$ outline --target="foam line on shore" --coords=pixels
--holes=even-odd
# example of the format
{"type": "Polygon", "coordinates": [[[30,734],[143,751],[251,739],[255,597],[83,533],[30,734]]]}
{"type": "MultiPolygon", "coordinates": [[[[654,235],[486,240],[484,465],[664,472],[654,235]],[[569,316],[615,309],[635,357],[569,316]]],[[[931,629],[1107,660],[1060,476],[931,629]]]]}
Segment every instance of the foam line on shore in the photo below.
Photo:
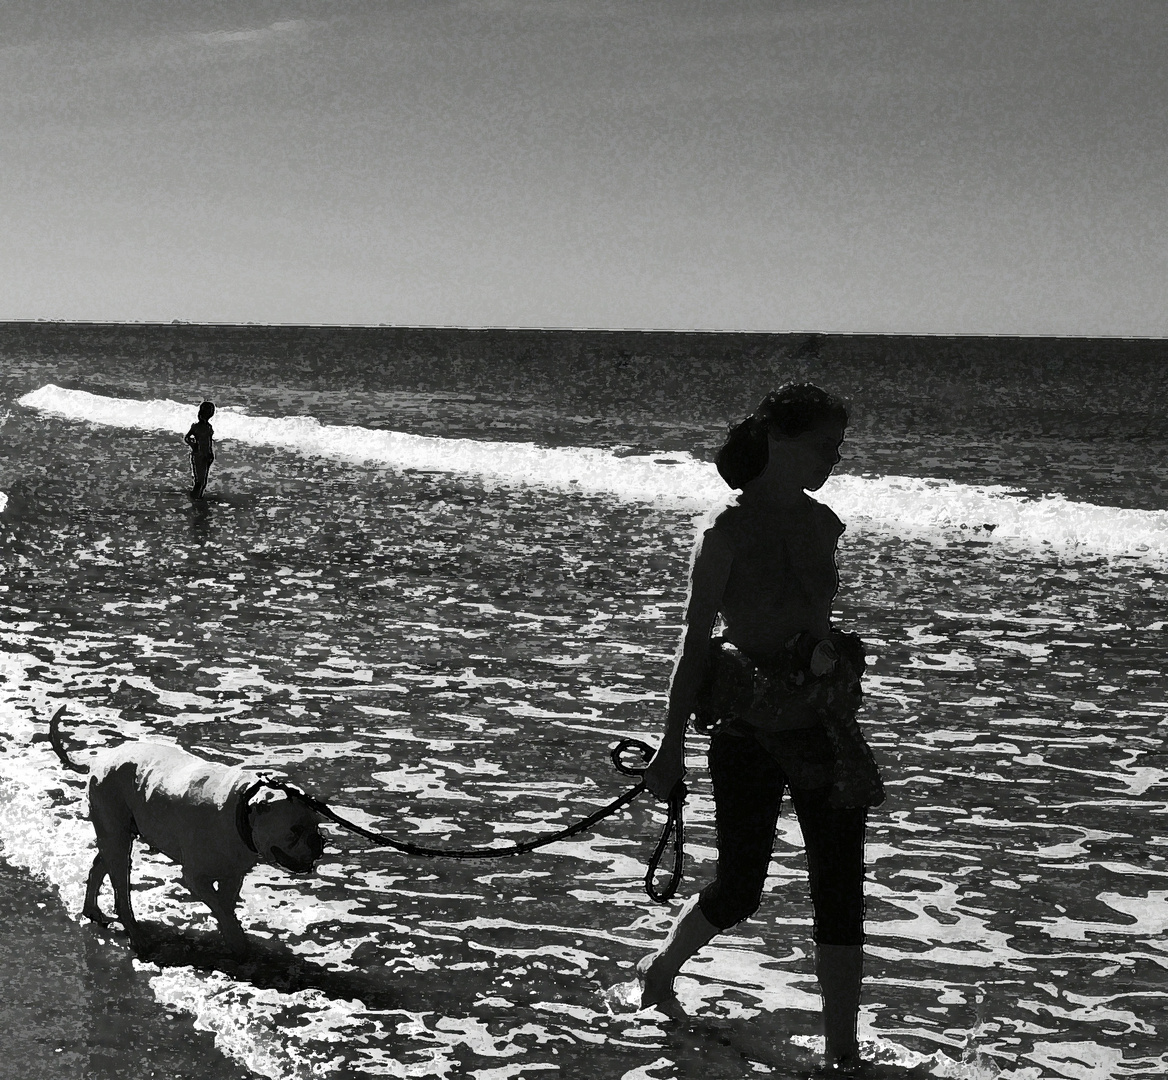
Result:
{"type": "MultiPolygon", "coordinates": [[[[674,509],[701,511],[726,504],[729,494],[713,466],[683,452],[628,456],[595,447],[541,447],[534,444],[428,436],[349,425],[324,425],[312,416],[265,417],[226,407],[215,413],[217,439],[280,448],[301,454],[405,470],[436,472],[474,479],[487,485],[534,486],[674,509]]],[[[891,476],[836,475],[817,494],[852,526],[912,537],[964,534],[1041,549],[1047,546],[1089,554],[1133,556],[1154,562],[1168,557],[1168,513],[1076,502],[1056,494],[1034,499],[1007,487],[970,485],[950,480],[891,476]]],[[[195,417],[195,406],[168,400],[139,400],[108,397],[49,384],[20,398],[19,404],[51,416],[126,429],[184,434],[195,417]]]]}

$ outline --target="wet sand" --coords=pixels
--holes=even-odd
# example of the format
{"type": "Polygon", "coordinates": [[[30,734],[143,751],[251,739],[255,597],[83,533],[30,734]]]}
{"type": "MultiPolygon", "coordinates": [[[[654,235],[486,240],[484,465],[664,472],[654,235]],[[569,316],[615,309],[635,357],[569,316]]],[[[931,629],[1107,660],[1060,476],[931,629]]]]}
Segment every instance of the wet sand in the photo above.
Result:
{"type": "Polygon", "coordinates": [[[216,1051],[211,1034],[195,1030],[190,1016],[162,1009],[152,993],[146,973],[135,970],[129,949],[116,936],[70,919],[53,887],[0,860],[0,908],[4,913],[0,945],[0,1078],[18,1080],[105,1080],[242,1080],[252,1075],[216,1051]]]}

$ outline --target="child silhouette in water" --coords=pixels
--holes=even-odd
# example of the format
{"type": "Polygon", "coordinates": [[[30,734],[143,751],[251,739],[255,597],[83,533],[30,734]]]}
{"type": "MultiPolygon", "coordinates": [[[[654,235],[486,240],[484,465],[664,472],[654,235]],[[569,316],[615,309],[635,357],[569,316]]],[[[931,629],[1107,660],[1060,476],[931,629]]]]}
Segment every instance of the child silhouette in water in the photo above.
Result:
{"type": "Polygon", "coordinates": [[[215,412],[214,403],[205,400],[199,407],[198,420],[189,430],[184,438],[184,442],[189,446],[194,485],[191,492],[191,499],[202,499],[207,484],[209,469],[214,459],[212,443],[213,439],[213,429],[209,421],[215,412]]]}

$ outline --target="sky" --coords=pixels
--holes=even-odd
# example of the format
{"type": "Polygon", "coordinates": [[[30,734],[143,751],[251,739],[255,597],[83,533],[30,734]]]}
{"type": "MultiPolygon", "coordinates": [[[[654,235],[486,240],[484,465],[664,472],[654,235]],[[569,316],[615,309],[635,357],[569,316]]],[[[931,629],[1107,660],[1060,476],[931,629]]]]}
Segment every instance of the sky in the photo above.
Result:
{"type": "Polygon", "coordinates": [[[1161,0],[668,0],[352,0],[4,0],[0,27],[0,319],[40,319],[688,329],[808,332],[1168,336],[1168,5],[1161,0]]]}

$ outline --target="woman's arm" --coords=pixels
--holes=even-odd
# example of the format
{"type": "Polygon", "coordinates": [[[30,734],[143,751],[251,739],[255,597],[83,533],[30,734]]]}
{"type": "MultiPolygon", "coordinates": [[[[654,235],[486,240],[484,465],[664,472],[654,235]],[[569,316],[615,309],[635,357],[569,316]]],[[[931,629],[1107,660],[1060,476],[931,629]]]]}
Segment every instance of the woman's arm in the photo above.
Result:
{"type": "Polygon", "coordinates": [[[684,775],[684,746],[686,726],[693,711],[695,697],[704,677],[710,636],[718,612],[733,560],[733,553],[726,540],[715,527],[704,532],[695,548],[691,569],[684,629],[672,676],[665,729],[658,750],[645,773],[646,787],[661,799],[667,799],[674,786],[684,775]]]}

